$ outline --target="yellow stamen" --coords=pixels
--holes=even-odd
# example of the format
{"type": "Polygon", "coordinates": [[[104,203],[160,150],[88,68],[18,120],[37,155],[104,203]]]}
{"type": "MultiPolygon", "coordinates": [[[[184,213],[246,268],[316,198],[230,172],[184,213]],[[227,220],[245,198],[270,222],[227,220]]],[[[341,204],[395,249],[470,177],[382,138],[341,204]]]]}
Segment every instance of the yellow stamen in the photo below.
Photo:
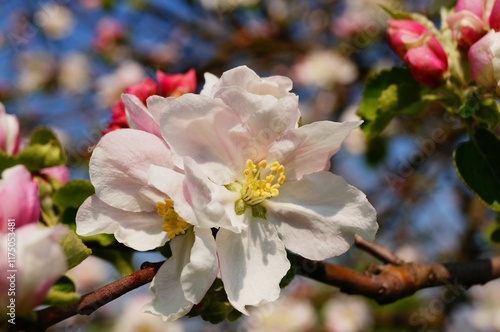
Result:
{"type": "Polygon", "coordinates": [[[268,164],[266,160],[262,160],[256,166],[251,160],[247,160],[246,164],[246,168],[244,171],[245,178],[242,182],[242,190],[241,188],[242,200],[248,205],[256,205],[269,198],[278,196],[280,185],[283,184],[286,178],[284,174],[284,166],[275,161],[267,168],[268,164]]]}
{"type": "Polygon", "coordinates": [[[156,202],[157,212],[162,218],[163,222],[163,231],[167,232],[168,238],[172,239],[176,236],[181,234],[185,234],[186,230],[192,226],[188,223],[177,214],[174,209],[174,202],[170,199],[165,199],[164,202],[156,202]]]}

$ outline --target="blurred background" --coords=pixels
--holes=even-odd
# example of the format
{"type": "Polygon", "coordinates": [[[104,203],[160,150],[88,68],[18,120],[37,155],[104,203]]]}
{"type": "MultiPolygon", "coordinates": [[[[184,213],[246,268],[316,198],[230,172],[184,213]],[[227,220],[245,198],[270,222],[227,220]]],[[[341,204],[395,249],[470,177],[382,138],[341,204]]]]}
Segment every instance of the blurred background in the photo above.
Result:
{"type": "MultiPolygon", "coordinates": [[[[198,92],[204,84],[203,73],[210,72],[218,76],[224,71],[239,65],[247,65],[261,76],[286,75],[294,81],[294,92],[298,94],[304,123],[321,120],[347,121],[356,119],[356,112],[367,74],[400,64],[385,42],[385,24],[389,17],[379,4],[395,9],[424,13],[439,24],[439,7],[453,5],[455,1],[329,0],[130,0],[126,1],[100,0],[0,0],[0,98],[7,112],[19,116],[22,131],[26,138],[37,125],[47,125],[55,131],[65,146],[72,178],[88,179],[88,161],[91,147],[99,140],[111,117],[111,109],[125,88],[148,77],[153,78],[158,69],[170,74],[183,73],[192,68],[197,71],[198,92]]],[[[332,170],[365,192],[377,211],[380,230],[377,241],[393,250],[403,259],[416,262],[461,261],[490,256],[500,251],[488,240],[495,215],[472,196],[459,180],[453,168],[452,153],[455,146],[466,138],[460,123],[435,106],[419,117],[398,117],[377,139],[367,142],[361,131],[351,133],[341,151],[334,156],[332,170]]],[[[184,319],[168,325],[154,316],[140,313],[140,307],[149,300],[147,287],[143,287],[87,316],[73,317],[53,327],[52,331],[384,331],[500,331],[500,298],[493,295],[499,293],[500,281],[467,290],[456,285],[427,290],[393,304],[382,306],[361,297],[344,295],[331,287],[299,277],[284,292],[279,301],[233,323],[212,325],[199,319],[184,319]]],[[[83,294],[120,277],[110,266],[96,258],[89,258],[71,274],[83,294]]],[[[331,262],[362,270],[374,259],[354,248],[331,262]]],[[[142,253],[134,258],[137,269],[143,261],[161,258],[142,253]]]]}

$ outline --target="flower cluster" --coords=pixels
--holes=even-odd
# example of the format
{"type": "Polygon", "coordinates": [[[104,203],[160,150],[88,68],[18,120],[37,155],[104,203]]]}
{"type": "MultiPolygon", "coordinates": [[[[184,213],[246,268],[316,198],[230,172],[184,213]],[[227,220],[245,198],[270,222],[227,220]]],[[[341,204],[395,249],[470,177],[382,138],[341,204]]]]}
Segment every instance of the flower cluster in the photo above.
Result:
{"type": "MultiPolygon", "coordinates": [[[[16,287],[11,288],[9,278],[2,278],[0,285],[5,292],[0,298],[2,321],[7,317],[5,313],[12,301],[6,294],[9,289],[11,298],[15,298],[16,311],[18,315],[27,314],[44,300],[50,288],[54,283],[67,269],[67,259],[58,241],[67,233],[68,229],[65,225],[58,225],[54,227],[45,227],[36,224],[40,220],[41,210],[39,195],[39,179],[35,180],[30,172],[25,166],[20,164],[4,169],[0,174],[0,255],[5,258],[0,262],[1,271],[15,271],[16,287]]],[[[6,113],[3,104],[0,103],[0,155],[5,154],[11,156],[16,155],[20,149],[20,129],[17,117],[6,113]]],[[[57,180],[62,183],[66,181],[69,174],[65,166],[55,166],[42,169],[39,173],[57,180]]]]}
{"type": "Polygon", "coordinates": [[[77,233],[84,236],[101,233],[111,233],[120,242],[136,250],[151,250],[169,244],[171,255],[161,267],[150,286],[155,298],[144,309],[167,320],[174,320],[195,310],[215,282],[222,282],[229,304],[245,315],[251,307],[275,301],[280,295],[280,283],[291,267],[286,250],[314,260],[321,260],[342,254],[351,246],[355,234],[372,241],[378,228],[374,210],[363,193],[328,171],[331,157],[339,150],[344,139],[360,122],[337,123],[324,121],[299,127],[298,96],[291,92],[292,80],[282,76],[260,77],[244,65],[226,72],[219,78],[211,74],[205,74],[206,82],[200,94],[184,94],[176,98],[148,97],[144,106],[134,95],[125,94],[122,98],[132,129],[116,130],[105,135],[96,146],[90,161],[90,177],[96,192],[84,202],[77,214],[77,233]]]}
{"type": "MultiPolygon", "coordinates": [[[[449,14],[444,16],[440,33],[433,27],[426,24],[425,20],[420,19],[416,16],[410,16],[416,19],[395,19],[388,22],[387,34],[389,44],[396,54],[407,64],[414,79],[422,85],[435,88],[443,83],[443,79],[447,77],[450,66],[449,62],[458,60],[450,55],[453,47],[458,47],[460,52],[467,52],[468,60],[471,66],[470,75],[472,79],[478,86],[486,88],[500,95],[500,64],[499,60],[500,52],[500,0],[480,0],[474,1],[458,0],[453,10],[449,14]],[[445,44],[450,45],[448,51],[444,49],[445,44]],[[451,31],[449,39],[446,31],[451,31]]],[[[462,63],[455,65],[463,67],[462,63]]]]}

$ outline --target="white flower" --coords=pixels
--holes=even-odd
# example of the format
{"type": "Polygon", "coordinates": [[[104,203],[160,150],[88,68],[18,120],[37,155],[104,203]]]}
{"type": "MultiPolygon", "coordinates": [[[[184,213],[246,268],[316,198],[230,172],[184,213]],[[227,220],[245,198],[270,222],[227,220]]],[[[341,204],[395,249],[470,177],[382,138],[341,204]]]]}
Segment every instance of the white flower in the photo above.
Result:
{"type": "Polygon", "coordinates": [[[64,6],[58,5],[57,2],[49,2],[42,6],[40,10],[35,13],[34,18],[35,23],[42,28],[45,34],[50,37],[55,39],[59,39],[65,37],[71,30],[74,24],[74,18],[72,13],[69,9],[64,6]]]}
{"type": "Polygon", "coordinates": [[[371,311],[363,297],[340,294],[327,302],[323,308],[326,324],[327,331],[332,332],[354,332],[367,330],[373,324],[373,319],[371,311]]]}
{"type": "MultiPolygon", "coordinates": [[[[67,269],[66,257],[57,241],[69,230],[65,225],[59,225],[50,228],[46,227],[41,227],[35,224],[30,224],[19,228],[15,232],[14,242],[10,239],[12,235],[6,234],[2,234],[0,238],[0,255],[5,258],[0,262],[0,267],[9,277],[10,273],[5,271],[13,269],[8,265],[7,256],[8,241],[14,245],[16,249],[15,271],[15,287],[13,287],[15,292],[15,314],[20,315],[27,314],[38,305],[42,303],[49,289],[52,285],[67,269]]],[[[10,279],[3,277],[0,281],[1,288],[4,292],[0,298],[0,304],[2,316],[5,317],[5,311],[9,310],[6,306],[10,304],[10,299],[7,295],[7,291],[10,287],[10,279]]]]}
{"type": "Polygon", "coordinates": [[[347,58],[335,51],[331,50],[315,50],[305,56],[305,58],[294,66],[294,70],[298,80],[304,84],[310,85],[325,89],[334,87],[337,85],[344,85],[349,84],[355,81],[358,75],[357,67],[347,58]]]}
{"type": "Polygon", "coordinates": [[[245,331],[262,332],[293,332],[312,331],[316,322],[316,315],[313,307],[309,300],[305,299],[296,298],[291,295],[283,296],[274,303],[269,303],[253,310],[245,323],[245,331]]]}
{"type": "MultiPolygon", "coordinates": [[[[375,211],[362,192],[349,185],[340,177],[328,172],[331,156],[340,149],[342,141],[360,122],[337,123],[324,121],[297,128],[298,112],[297,96],[287,93],[276,95],[280,85],[260,84],[257,89],[243,89],[254,79],[248,68],[240,67],[228,72],[234,82],[231,86],[228,81],[211,96],[187,94],[168,102],[160,117],[161,131],[174,153],[184,159],[175,159],[176,164],[199,180],[185,184],[193,192],[211,192],[212,201],[204,202],[205,207],[197,212],[201,215],[222,205],[235,228],[240,225],[241,232],[221,228],[216,235],[217,252],[219,260],[221,277],[230,302],[239,311],[247,313],[246,306],[255,306],[277,300],[280,291],[279,282],[290,267],[285,248],[312,260],[321,260],[344,253],[353,242],[354,234],[359,234],[367,240],[373,240],[378,227],[375,218],[375,211]]],[[[150,183],[160,190],[169,179],[169,174],[157,172],[150,183]]],[[[224,73],[219,81],[226,81],[224,73]]]]}
{"type": "Polygon", "coordinates": [[[90,86],[90,64],[87,58],[84,54],[75,52],[64,55],[59,66],[59,71],[57,79],[59,84],[66,90],[71,93],[80,93],[85,91],[90,86]]]}
{"type": "Polygon", "coordinates": [[[126,298],[124,306],[120,312],[120,314],[114,322],[112,331],[121,332],[152,331],[151,332],[182,332],[186,330],[181,322],[171,322],[165,323],[159,318],[141,311],[141,309],[146,303],[150,301],[150,297],[146,295],[141,294],[126,298]]]}
{"type": "Polygon", "coordinates": [[[96,191],[95,195],[88,198],[79,209],[76,217],[77,233],[84,236],[102,233],[112,233],[118,241],[134,249],[141,251],[150,250],[162,246],[169,240],[172,255],[159,270],[150,288],[157,296],[147,310],[156,314],[160,314],[167,320],[174,320],[186,314],[194,304],[199,303],[214,280],[218,271],[215,250],[215,243],[210,227],[226,226],[233,229],[221,208],[213,208],[200,218],[190,207],[190,202],[196,202],[200,204],[211,199],[206,192],[193,192],[186,188],[184,181],[189,183],[197,180],[188,173],[184,175],[179,169],[174,170],[170,149],[162,139],[154,135],[143,131],[131,129],[123,129],[110,132],[102,138],[94,150],[90,162],[90,177],[96,191]],[[161,190],[149,185],[156,172],[167,174],[168,180],[158,186],[161,190]]]}
{"type": "Polygon", "coordinates": [[[98,77],[96,84],[97,96],[100,106],[105,107],[110,107],[120,98],[120,94],[128,87],[141,81],[145,75],[143,68],[136,62],[128,60],[120,64],[120,66],[112,73],[98,77]]]}

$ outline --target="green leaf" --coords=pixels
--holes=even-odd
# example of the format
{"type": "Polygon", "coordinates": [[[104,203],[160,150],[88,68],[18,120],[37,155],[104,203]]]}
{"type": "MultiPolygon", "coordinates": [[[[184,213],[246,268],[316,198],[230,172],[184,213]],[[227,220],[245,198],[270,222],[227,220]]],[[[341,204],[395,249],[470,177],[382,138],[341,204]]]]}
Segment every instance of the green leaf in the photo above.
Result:
{"type": "Polygon", "coordinates": [[[0,150],[0,173],[4,171],[6,169],[15,166],[17,163],[16,158],[6,154],[4,151],[0,150]]]}
{"type": "Polygon", "coordinates": [[[65,165],[65,159],[63,151],[56,145],[52,143],[48,143],[46,144],[36,144],[30,145],[23,149],[17,156],[18,163],[25,165],[28,170],[32,171],[37,171],[48,167],[60,165],[65,165]]]}
{"type": "Polygon", "coordinates": [[[76,303],[80,299],[80,295],[76,293],[76,288],[73,282],[70,278],[66,276],[62,276],[50,289],[44,301],[44,304],[54,305],[71,304],[76,303]]]}
{"type": "Polygon", "coordinates": [[[38,127],[32,132],[29,145],[20,152],[16,157],[19,163],[23,164],[31,171],[37,171],[41,169],[53,166],[62,165],[66,165],[66,157],[62,147],[55,134],[49,129],[45,127],[38,127]]]}
{"type": "Polygon", "coordinates": [[[474,118],[481,122],[481,123],[485,124],[488,129],[492,130],[497,127],[500,123],[500,105],[493,99],[486,99],[482,100],[478,111],[474,114],[474,118]]]}
{"type": "Polygon", "coordinates": [[[94,242],[104,247],[108,246],[114,243],[115,239],[113,235],[111,234],[106,234],[102,233],[104,234],[98,234],[87,236],[80,236],[80,237],[84,243],[90,243],[94,242]]]}
{"type": "Polygon", "coordinates": [[[371,139],[382,131],[397,114],[409,114],[413,115],[418,114],[426,110],[429,101],[422,99],[420,86],[411,76],[408,69],[395,67],[388,70],[382,71],[370,77],[367,82],[357,114],[365,121],[362,126],[366,134],[368,139],[371,139]]]}
{"type": "Polygon", "coordinates": [[[479,128],[475,132],[469,141],[459,144],[454,152],[454,162],[457,173],[466,186],[473,192],[487,205],[495,211],[500,212],[500,141],[494,134],[487,130],[479,128]]]}
{"type": "Polygon", "coordinates": [[[81,262],[86,258],[92,254],[92,250],[88,248],[76,234],[73,230],[69,230],[67,233],[59,242],[65,254],[67,259],[68,269],[69,269],[77,265],[81,262]]]}
{"type": "Polygon", "coordinates": [[[53,199],[54,203],[62,210],[70,207],[77,208],[89,197],[95,193],[95,189],[90,182],[83,180],[73,180],[68,182],[58,190],[55,193],[53,199]]]}

